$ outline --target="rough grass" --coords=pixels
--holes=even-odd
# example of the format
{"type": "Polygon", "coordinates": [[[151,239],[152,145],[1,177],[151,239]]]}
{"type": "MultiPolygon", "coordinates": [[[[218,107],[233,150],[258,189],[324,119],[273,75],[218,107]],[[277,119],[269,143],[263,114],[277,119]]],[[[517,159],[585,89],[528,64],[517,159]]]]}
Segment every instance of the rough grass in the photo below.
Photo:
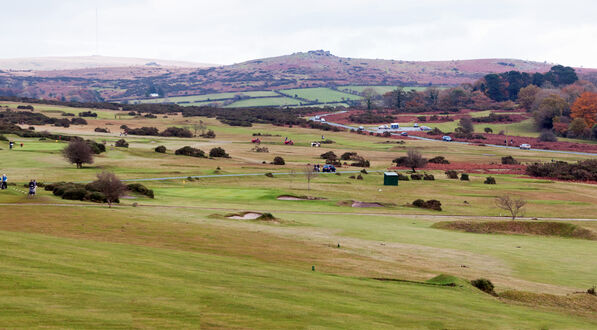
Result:
{"type": "Polygon", "coordinates": [[[496,233],[503,234],[516,234],[529,235],[552,236],[593,240],[597,240],[597,234],[590,230],[577,225],[563,222],[537,221],[494,221],[482,222],[460,221],[445,221],[432,224],[432,228],[455,230],[473,233],[492,234],[496,233]]]}
{"type": "Polygon", "coordinates": [[[586,293],[577,293],[566,295],[557,295],[542,293],[537,293],[512,290],[507,290],[499,294],[500,298],[521,303],[527,305],[549,307],[572,311],[597,314],[597,297],[586,293]]]}

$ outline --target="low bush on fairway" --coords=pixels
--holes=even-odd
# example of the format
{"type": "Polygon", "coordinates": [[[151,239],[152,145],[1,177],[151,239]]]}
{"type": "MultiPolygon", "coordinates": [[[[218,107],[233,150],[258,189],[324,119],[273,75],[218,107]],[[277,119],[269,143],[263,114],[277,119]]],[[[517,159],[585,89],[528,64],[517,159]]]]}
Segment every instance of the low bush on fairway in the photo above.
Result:
{"type": "Polygon", "coordinates": [[[175,153],[177,155],[181,155],[195,157],[206,158],[206,156],[205,152],[199,149],[188,146],[186,146],[176,150],[175,153]]]}

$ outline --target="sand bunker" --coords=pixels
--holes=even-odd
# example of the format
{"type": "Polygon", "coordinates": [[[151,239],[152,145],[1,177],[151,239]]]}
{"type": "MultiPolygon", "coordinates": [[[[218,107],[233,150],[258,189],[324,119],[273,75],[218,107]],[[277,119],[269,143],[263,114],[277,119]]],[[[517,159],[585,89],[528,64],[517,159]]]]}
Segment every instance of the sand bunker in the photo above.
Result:
{"type": "Polygon", "coordinates": [[[229,219],[246,220],[254,220],[258,218],[263,214],[259,213],[253,212],[248,212],[240,215],[234,215],[226,217],[229,219]]]}
{"type": "Polygon", "coordinates": [[[372,203],[355,201],[352,203],[352,207],[364,208],[371,207],[383,207],[385,206],[379,203],[372,203]]]}

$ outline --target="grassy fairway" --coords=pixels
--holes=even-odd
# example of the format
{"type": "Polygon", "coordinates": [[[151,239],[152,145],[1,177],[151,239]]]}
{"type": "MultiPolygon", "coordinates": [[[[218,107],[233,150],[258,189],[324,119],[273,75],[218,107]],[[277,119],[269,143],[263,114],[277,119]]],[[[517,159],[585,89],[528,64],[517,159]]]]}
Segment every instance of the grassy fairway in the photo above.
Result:
{"type": "MultiPolygon", "coordinates": [[[[3,255],[1,298],[0,324],[4,327],[31,326],[122,327],[191,327],[199,324],[203,327],[297,327],[306,325],[330,327],[364,326],[414,328],[553,328],[586,328],[596,326],[597,320],[505,304],[492,297],[468,287],[441,287],[414,283],[382,282],[362,278],[327,274],[283,262],[277,264],[266,262],[267,256],[258,260],[239,255],[225,256],[221,253],[190,252],[191,246],[176,244],[158,248],[125,243],[103,243],[81,238],[75,239],[0,231],[0,249],[3,255]]],[[[136,227],[134,219],[122,227],[130,236],[151,234],[136,227]]],[[[91,228],[79,230],[84,237],[107,220],[96,219],[91,228]]],[[[80,227],[76,220],[71,226],[80,227]]],[[[228,240],[228,244],[240,243],[228,240]]]]}
{"type": "MultiPolygon", "coordinates": [[[[577,221],[573,218],[597,219],[597,184],[543,180],[491,170],[490,174],[470,172],[470,181],[451,180],[440,170],[417,169],[436,176],[434,181],[401,181],[399,186],[383,186],[382,172],[410,148],[416,148],[427,158],[443,155],[454,164],[499,163],[501,157],[509,155],[524,163],[555,160],[574,161],[592,156],[503,149],[434,141],[396,140],[355,134],[257,124],[252,127],[230,127],[212,118],[190,118],[175,114],[153,118],[114,117],[118,112],[94,109],[101,117],[88,119],[89,125],[68,127],[38,126],[34,129],[79,136],[105,143],[107,151],[80,170],[65,161],[60,153],[67,143],[6,135],[18,145],[10,151],[4,141],[0,146],[0,173],[7,173],[11,186],[0,194],[0,328],[35,327],[116,328],[307,328],[510,329],[597,329],[596,297],[581,293],[596,283],[597,241],[552,236],[470,233],[433,228],[436,222],[463,220],[477,223],[506,213],[493,205],[495,196],[509,194],[527,199],[526,217],[552,217],[597,232],[597,221],[577,221]],[[34,178],[41,182],[88,181],[106,169],[127,180],[170,177],[178,179],[141,182],[156,193],[154,199],[131,192],[113,209],[101,204],[61,199],[39,187],[36,198],[26,199],[23,184],[34,178]],[[129,148],[114,148],[114,142],[121,138],[118,126],[192,127],[199,119],[216,132],[216,139],[126,136],[129,148]],[[308,186],[303,172],[307,164],[324,164],[319,155],[330,150],[339,156],[351,150],[371,161],[367,174],[348,164],[338,169],[357,173],[319,174],[308,186]],[[175,155],[173,151],[187,145],[207,151],[215,147],[224,148],[231,158],[198,158],[175,155]],[[232,220],[227,215],[243,212],[272,212],[274,220],[232,220]],[[491,279],[500,298],[486,294],[467,284],[477,278],[491,279]],[[412,207],[416,198],[441,200],[442,212],[412,207]],[[256,132],[261,134],[261,145],[270,152],[255,152],[251,140],[256,132]],[[435,286],[425,282],[441,273],[443,282],[458,283],[454,286],[435,286]],[[383,207],[364,208],[352,207],[352,201],[383,203],[383,207]],[[310,200],[277,200],[280,195],[318,197],[310,200]],[[250,176],[205,177],[190,181],[187,176],[257,174],[250,176]],[[319,148],[311,147],[311,142],[326,139],[334,141],[319,148]],[[285,158],[284,166],[269,164],[276,155],[285,158]],[[489,174],[497,180],[497,185],[482,184],[489,174]],[[94,127],[108,127],[112,133],[94,133],[94,127]],[[282,144],[286,136],[296,142],[292,147],[282,144]],[[165,145],[167,153],[155,153],[157,145],[165,145]],[[271,178],[262,173],[277,173],[271,178]]],[[[59,117],[61,112],[35,105],[35,111],[59,117]]],[[[61,107],[62,112],[88,111],[61,107]]]]}

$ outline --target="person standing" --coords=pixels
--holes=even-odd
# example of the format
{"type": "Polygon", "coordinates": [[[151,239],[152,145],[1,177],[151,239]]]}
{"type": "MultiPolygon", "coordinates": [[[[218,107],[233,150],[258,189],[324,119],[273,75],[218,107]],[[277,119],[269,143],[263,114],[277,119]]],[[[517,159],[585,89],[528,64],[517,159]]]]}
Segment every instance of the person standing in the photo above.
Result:
{"type": "Polygon", "coordinates": [[[35,180],[32,179],[29,183],[29,191],[28,198],[33,198],[35,196],[36,190],[37,185],[35,180]]]}
{"type": "Polygon", "coordinates": [[[2,186],[0,186],[2,190],[7,189],[7,175],[5,174],[3,174],[1,179],[1,183],[0,185],[2,186]]]}

